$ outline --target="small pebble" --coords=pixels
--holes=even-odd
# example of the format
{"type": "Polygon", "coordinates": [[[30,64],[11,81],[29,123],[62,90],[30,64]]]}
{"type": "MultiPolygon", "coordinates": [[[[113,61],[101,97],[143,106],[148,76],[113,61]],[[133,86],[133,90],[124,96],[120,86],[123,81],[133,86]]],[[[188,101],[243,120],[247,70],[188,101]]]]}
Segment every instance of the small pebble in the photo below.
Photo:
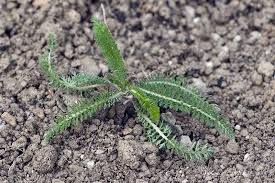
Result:
{"type": "Polygon", "coordinates": [[[131,128],[127,127],[125,128],[124,128],[122,132],[124,136],[125,135],[131,134],[130,133],[134,130],[131,128]]]}
{"type": "Polygon", "coordinates": [[[212,73],[213,71],[213,66],[214,66],[213,62],[206,62],[205,67],[206,65],[205,70],[205,74],[208,75],[212,73]]]}
{"type": "Polygon", "coordinates": [[[246,178],[248,178],[250,176],[248,172],[247,171],[243,171],[242,175],[246,178]]]}
{"type": "Polygon", "coordinates": [[[89,161],[87,163],[87,168],[91,170],[93,169],[95,165],[95,161],[93,160],[89,161]]]}
{"type": "Polygon", "coordinates": [[[40,108],[36,108],[32,110],[33,113],[41,119],[45,119],[43,118],[45,117],[44,110],[40,108]]]}
{"type": "Polygon", "coordinates": [[[263,79],[262,75],[261,75],[256,72],[253,73],[251,78],[254,84],[257,85],[261,85],[263,81],[263,79]]]}
{"type": "Polygon", "coordinates": [[[248,134],[249,134],[247,129],[242,129],[240,133],[240,135],[244,137],[248,136],[248,134]]]}
{"type": "Polygon", "coordinates": [[[16,120],[15,117],[10,114],[11,113],[5,112],[1,115],[1,117],[3,120],[4,121],[8,124],[14,127],[15,125],[16,127],[17,122],[16,124],[16,120]]]}
{"type": "Polygon", "coordinates": [[[275,70],[275,66],[269,62],[265,61],[263,61],[259,64],[258,69],[258,71],[259,73],[264,75],[268,77],[272,76],[275,70]]]}
{"type": "Polygon", "coordinates": [[[234,42],[240,42],[242,39],[240,35],[236,35],[234,39],[234,42]]]}
{"type": "Polygon", "coordinates": [[[260,164],[256,166],[255,170],[258,172],[264,170],[264,165],[262,164],[260,164]]]}
{"type": "Polygon", "coordinates": [[[102,154],[106,151],[99,149],[94,153],[97,155],[98,155],[102,154]]]}
{"type": "Polygon", "coordinates": [[[27,144],[27,138],[25,136],[21,136],[21,137],[17,139],[17,140],[13,142],[11,147],[15,149],[19,149],[24,148],[27,144]]]}
{"type": "Polygon", "coordinates": [[[137,124],[138,125],[135,125],[133,129],[133,133],[138,136],[142,134],[143,130],[143,127],[141,125],[137,124]]]}
{"type": "Polygon", "coordinates": [[[261,33],[257,31],[254,31],[250,33],[250,38],[248,40],[249,43],[251,44],[255,43],[259,38],[260,40],[261,34],[261,33]]]}
{"type": "Polygon", "coordinates": [[[206,82],[204,82],[199,78],[193,78],[192,81],[193,81],[193,85],[199,90],[203,93],[206,93],[207,91],[207,87],[205,83],[206,82]]]}
{"type": "Polygon", "coordinates": [[[241,128],[241,126],[240,125],[236,125],[235,128],[235,129],[239,131],[241,128]]]}
{"type": "Polygon", "coordinates": [[[176,119],[175,118],[171,112],[165,112],[167,113],[163,113],[162,112],[161,117],[164,121],[169,123],[175,125],[176,121],[176,119]]]}
{"type": "Polygon", "coordinates": [[[80,70],[81,72],[90,73],[97,75],[100,73],[100,69],[98,65],[97,66],[97,62],[90,57],[88,56],[85,57],[79,60],[80,66],[80,70]]]}
{"type": "Polygon", "coordinates": [[[73,9],[72,9],[68,11],[67,11],[65,15],[65,19],[68,21],[70,21],[74,23],[79,23],[81,20],[81,16],[78,12],[73,9]]]}
{"type": "Polygon", "coordinates": [[[49,4],[49,0],[34,0],[32,3],[34,7],[42,7],[49,4]]]}
{"type": "Polygon", "coordinates": [[[189,136],[185,135],[184,135],[182,136],[181,137],[180,142],[185,145],[191,147],[192,146],[192,142],[189,136]]]}
{"type": "Polygon", "coordinates": [[[54,169],[55,163],[56,163],[58,158],[58,154],[56,150],[53,146],[49,146],[49,145],[42,148],[35,152],[34,156],[32,160],[33,162],[33,166],[34,170],[35,170],[40,173],[46,173],[50,172],[54,169]]]}
{"type": "Polygon", "coordinates": [[[159,160],[157,155],[154,153],[149,154],[148,156],[146,156],[145,160],[149,165],[154,166],[152,165],[157,165],[159,160]]]}
{"type": "Polygon", "coordinates": [[[232,154],[237,154],[239,150],[239,146],[237,142],[235,140],[231,140],[227,143],[226,147],[226,151],[232,154]]]}

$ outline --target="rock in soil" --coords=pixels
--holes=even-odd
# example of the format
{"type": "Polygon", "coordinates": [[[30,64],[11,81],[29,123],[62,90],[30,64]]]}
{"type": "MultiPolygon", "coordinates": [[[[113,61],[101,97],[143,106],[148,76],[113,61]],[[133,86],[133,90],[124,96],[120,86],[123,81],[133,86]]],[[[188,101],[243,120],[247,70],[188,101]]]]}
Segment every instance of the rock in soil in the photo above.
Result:
{"type": "Polygon", "coordinates": [[[261,85],[263,80],[263,79],[262,75],[261,75],[256,72],[255,71],[252,75],[252,80],[255,85],[261,85]]]}
{"type": "Polygon", "coordinates": [[[141,145],[137,142],[136,141],[120,140],[118,143],[118,157],[121,158],[122,162],[123,163],[133,169],[137,169],[139,167],[140,163],[140,156],[144,155],[141,149],[141,145]]]}
{"type": "Polygon", "coordinates": [[[239,147],[238,143],[234,140],[230,140],[227,144],[226,147],[226,151],[232,154],[237,154],[239,151],[239,147]]]}
{"type": "Polygon", "coordinates": [[[171,112],[165,112],[167,113],[162,113],[161,116],[162,120],[164,120],[164,121],[169,123],[173,125],[175,125],[176,121],[176,120],[174,116],[171,112]]]}
{"type": "Polygon", "coordinates": [[[10,64],[10,62],[9,58],[3,58],[0,63],[0,73],[4,71],[6,69],[7,69],[10,64]]]}
{"type": "Polygon", "coordinates": [[[40,173],[44,173],[51,172],[53,169],[58,158],[58,154],[56,150],[53,146],[45,146],[35,153],[33,160],[33,168],[40,173]]]}
{"type": "Polygon", "coordinates": [[[15,149],[19,149],[24,148],[27,144],[27,138],[24,136],[23,136],[19,138],[14,142],[13,142],[11,147],[15,149]]]}
{"type": "Polygon", "coordinates": [[[95,60],[88,56],[86,56],[80,60],[80,68],[81,72],[89,73],[97,75],[100,73],[100,67],[99,69],[98,65],[95,60]]]}
{"type": "Polygon", "coordinates": [[[275,71],[275,66],[271,63],[266,61],[262,61],[259,65],[258,67],[258,71],[259,73],[264,75],[268,77],[272,76],[275,71]]]}
{"type": "Polygon", "coordinates": [[[49,0],[34,0],[32,4],[36,7],[42,7],[48,4],[49,0]]]}
{"type": "Polygon", "coordinates": [[[185,145],[189,147],[191,147],[193,143],[192,142],[189,136],[183,135],[182,135],[180,139],[180,142],[185,145]]]}
{"type": "Polygon", "coordinates": [[[9,113],[8,112],[4,112],[1,116],[1,117],[3,120],[4,121],[8,124],[14,127],[15,125],[16,127],[17,121],[16,123],[16,118],[9,113]]]}
{"type": "Polygon", "coordinates": [[[159,157],[154,153],[152,153],[150,154],[145,157],[145,161],[150,165],[153,166],[157,165],[159,162],[159,157]]]}

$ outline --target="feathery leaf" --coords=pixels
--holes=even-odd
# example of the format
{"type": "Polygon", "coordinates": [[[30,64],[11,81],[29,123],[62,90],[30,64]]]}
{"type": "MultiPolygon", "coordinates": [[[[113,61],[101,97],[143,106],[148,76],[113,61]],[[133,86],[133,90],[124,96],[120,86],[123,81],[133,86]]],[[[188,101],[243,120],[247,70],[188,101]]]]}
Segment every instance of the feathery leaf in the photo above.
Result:
{"type": "Polygon", "coordinates": [[[115,41],[112,36],[106,24],[94,17],[93,18],[93,31],[97,45],[100,49],[102,53],[102,54],[105,58],[110,69],[114,74],[113,76],[114,78],[114,82],[119,82],[115,84],[117,84],[122,87],[125,87],[126,83],[126,76],[127,76],[125,67],[123,59],[119,49],[118,48],[115,41]]]}
{"type": "Polygon", "coordinates": [[[72,107],[71,108],[67,114],[58,118],[57,119],[55,124],[48,130],[44,136],[44,140],[47,142],[55,136],[71,126],[76,124],[84,120],[85,120],[93,115],[98,111],[109,107],[119,100],[121,99],[121,98],[124,94],[123,92],[119,92],[111,93],[106,92],[106,93],[101,94],[98,96],[93,98],[86,101],[81,102],[72,107]]]}
{"type": "Polygon", "coordinates": [[[54,51],[57,47],[58,45],[57,44],[56,35],[53,33],[49,33],[48,38],[48,48],[49,50],[54,51]]]}
{"type": "Polygon", "coordinates": [[[80,92],[89,91],[95,88],[96,87],[110,83],[107,79],[104,79],[99,77],[95,75],[86,74],[82,73],[74,75],[70,77],[58,76],[58,75],[54,66],[52,62],[54,49],[56,49],[57,45],[55,38],[55,35],[51,34],[49,34],[48,46],[48,50],[47,50],[40,56],[39,60],[39,64],[43,73],[54,87],[67,91],[72,92],[76,92],[74,91],[80,92]]]}
{"type": "Polygon", "coordinates": [[[39,64],[42,71],[42,72],[45,76],[50,82],[54,87],[58,87],[60,84],[60,80],[55,68],[51,61],[52,59],[52,52],[47,50],[39,57],[39,64]]]}
{"type": "Polygon", "coordinates": [[[213,150],[206,145],[200,145],[199,143],[195,143],[191,146],[193,147],[188,147],[185,145],[176,140],[176,138],[172,136],[172,132],[170,128],[162,122],[155,124],[152,120],[151,122],[150,118],[143,114],[139,112],[138,113],[138,117],[142,124],[145,130],[145,134],[149,141],[161,148],[165,147],[172,150],[177,154],[180,155],[189,160],[198,160],[207,159],[212,156],[213,152],[213,150]]]}
{"type": "Polygon", "coordinates": [[[132,86],[132,89],[131,87],[130,91],[133,95],[138,101],[140,106],[145,113],[148,114],[149,114],[151,120],[156,123],[159,122],[160,116],[160,108],[156,105],[154,101],[150,99],[146,96],[145,96],[143,92],[136,87],[132,86]]]}
{"type": "Polygon", "coordinates": [[[140,90],[144,92],[147,96],[154,100],[158,102],[159,106],[168,107],[179,111],[191,113],[193,117],[194,117],[202,121],[211,126],[213,126],[221,133],[225,134],[231,138],[234,138],[234,133],[231,127],[230,127],[228,119],[223,117],[216,111],[215,107],[202,97],[201,97],[196,90],[187,87],[186,84],[176,80],[172,78],[166,78],[162,76],[158,76],[156,77],[150,78],[145,81],[139,83],[140,90]]]}
{"type": "Polygon", "coordinates": [[[61,88],[66,91],[88,91],[92,90],[97,87],[99,87],[103,85],[112,84],[106,79],[102,78],[95,75],[83,73],[79,73],[69,77],[61,77],[61,82],[59,88],[61,88]]]}

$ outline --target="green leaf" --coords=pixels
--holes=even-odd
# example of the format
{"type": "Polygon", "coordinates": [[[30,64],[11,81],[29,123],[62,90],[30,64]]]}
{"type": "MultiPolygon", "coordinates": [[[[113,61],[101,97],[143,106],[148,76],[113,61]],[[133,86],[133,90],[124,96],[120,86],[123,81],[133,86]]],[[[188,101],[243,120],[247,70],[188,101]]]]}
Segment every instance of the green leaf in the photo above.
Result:
{"type": "Polygon", "coordinates": [[[55,68],[52,62],[53,58],[53,53],[57,46],[56,40],[54,34],[49,34],[48,45],[48,50],[47,50],[40,56],[39,60],[39,64],[43,73],[54,87],[55,87],[62,90],[72,92],[85,92],[90,91],[95,88],[104,85],[111,83],[108,80],[101,78],[95,75],[80,73],[69,77],[63,77],[65,76],[60,77],[57,73],[55,68]]]}
{"type": "Polygon", "coordinates": [[[52,51],[53,51],[57,48],[58,44],[57,45],[56,35],[53,33],[49,33],[48,38],[48,49],[52,51]]]}
{"type": "Polygon", "coordinates": [[[120,83],[115,83],[122,87],[125,87],[126,83],[126,77],[127,75],[122,56],[119,49],[118,48],[115,41],[112,36],[106,24],[94,17],[93,18],[93,31],[95,39],[97,45],[100,49],[102,54],[105,58],[110,69],[114,74],[113,77],[115,77],[114,81],[118,81],[120,83]]]}
{"type": "Polygon", "coordinates": [[[58,87],[60,84],[60,80],[55,68],[53,64],[52,63],[52,54],[51,50],[49,51],[45,51],[39,58],[39,64],[42,71],[42,72],[50,82],[53,86],[58,87]]]}
{"type": "Polygon", "coordinates": [[[164,148],[165,147],[172,150],[173,151],[177,154],[189,160],[200,160],[207,159],[212,156],[213,152],[213,150],[206,145],[201,145],[198,143],[194,143],[191,147],[187,147],[187,146],[177,141],[175,137],[172,136],[172,131],[169,126],[166,125],[162,122],[156,124],[148,117],[142,113],[138,111],[138,117],[142,124],[144,128],[147,139],[151,142],[156,145],[160,148],[164,148]]]}
{"type": "Polygon", "coordinates": [[[76,74],[70,77],[61,77],[59,88],[64,90],[67,91],[72,91],[86,92],[94,89],[95,88],[109,84],[111,82],[103,78],[99,77],[95,75],[83,73],[78,73],[80,74],[76,74]]]}
{"type": "Polygon", "coordinates": [[[144,81],[140,82],[139,86],[141,91],[143,91],[148,97],[157,102],[160,106],[164,107],[168,107],[174,109],[178,111],[187,112],[192,114],[192,116],[207,124],[216,128],[220,133],[225,133],[229,138],[234,138],[234,132],[230,126],[229,121],[218,113],[214,106],[209,103],[205,98],[201,97],[195,89],[190,88],[186,86],[186,84],[173,78],[166,78],[162,76],[158,76],[156,77],[150,78],[144,81]]]}
{"type": "Polygon", "coordinates": [[[153,121],[157,123],[158,121],[159,123],[160,115],[160,108],[156,105],[154,101],[150,99],[146,96],[145,96],[143,92],[136,87],[132,87],[130,91],[133,95],[138,101],[142,109],[147,112],[152,120],[153,121]]]}
{"type": "Polygon", "coordinates": [[[79,103],[72,107],[71,108],[67,114],[58,118],[57,119],[55,124],[48,130],[44,136],[44,141],[48,142],[55,136],[65,130],[71,126],[83,121],[87,119],[98,112],[98,111],[109,107],[119,100],[125,94],[121,92],[107,93],[108,92],[101,94],[98,96],[88,100],[79,103]]]}

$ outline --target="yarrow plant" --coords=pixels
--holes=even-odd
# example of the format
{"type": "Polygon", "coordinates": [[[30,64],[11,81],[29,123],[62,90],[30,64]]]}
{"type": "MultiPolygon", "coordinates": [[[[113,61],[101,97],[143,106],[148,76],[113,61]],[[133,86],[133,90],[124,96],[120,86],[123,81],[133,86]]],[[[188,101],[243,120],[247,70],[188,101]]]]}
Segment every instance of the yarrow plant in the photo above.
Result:
{"type": "Polygon", "coordinates": [[[189,160],[200,160],[209,158],[213,154],[213,150],[208,145],[204,145],[195,142],[191,147],[179,142],[177,138],[173,135],[171,128],[160,118],[160,107],[165,108],[170,108],[182,112],[189,113],[195,118],[208,125],[216,128],[218,132],[222,133],[234,139],[234,133],[229,124],[229,121],[218,113],[214,106],[207,101],[204,97],[200,96],[199,92],[193,88],[186,85],[184,81],[178,77],[159,75],[152,76],[140,81],[136,84],[130,82],[127,78],[127,73],[122,56],[106,24],[96,18],[92,18],[92,24],[95,41],[106,61],[111,72],[106,78],[91,74],[81,73],[66,77],[60,77],[57,72],[53,64],[53,55],[57,45],[56,39],[54,34],[49,35],[47,50],[40,56],[39,63],[44,74],[50,82],[55,88],[71,92],[76,92],[80,93],[87,92],[91,92],[100,87],[106,90],[93,97],[89,98],[76,104],[70,108],[66,115],[58,117],[53,125],[44,135],[44,140],[48,142],[57,135],[68,128],[93,116],[100,110],[108,108],[124,97],[133,96],[133,101],[137,114],[138,119],[144,128],[144,133],[148,140],[160,148],[166,148],[171,150],[189,160]]]}

